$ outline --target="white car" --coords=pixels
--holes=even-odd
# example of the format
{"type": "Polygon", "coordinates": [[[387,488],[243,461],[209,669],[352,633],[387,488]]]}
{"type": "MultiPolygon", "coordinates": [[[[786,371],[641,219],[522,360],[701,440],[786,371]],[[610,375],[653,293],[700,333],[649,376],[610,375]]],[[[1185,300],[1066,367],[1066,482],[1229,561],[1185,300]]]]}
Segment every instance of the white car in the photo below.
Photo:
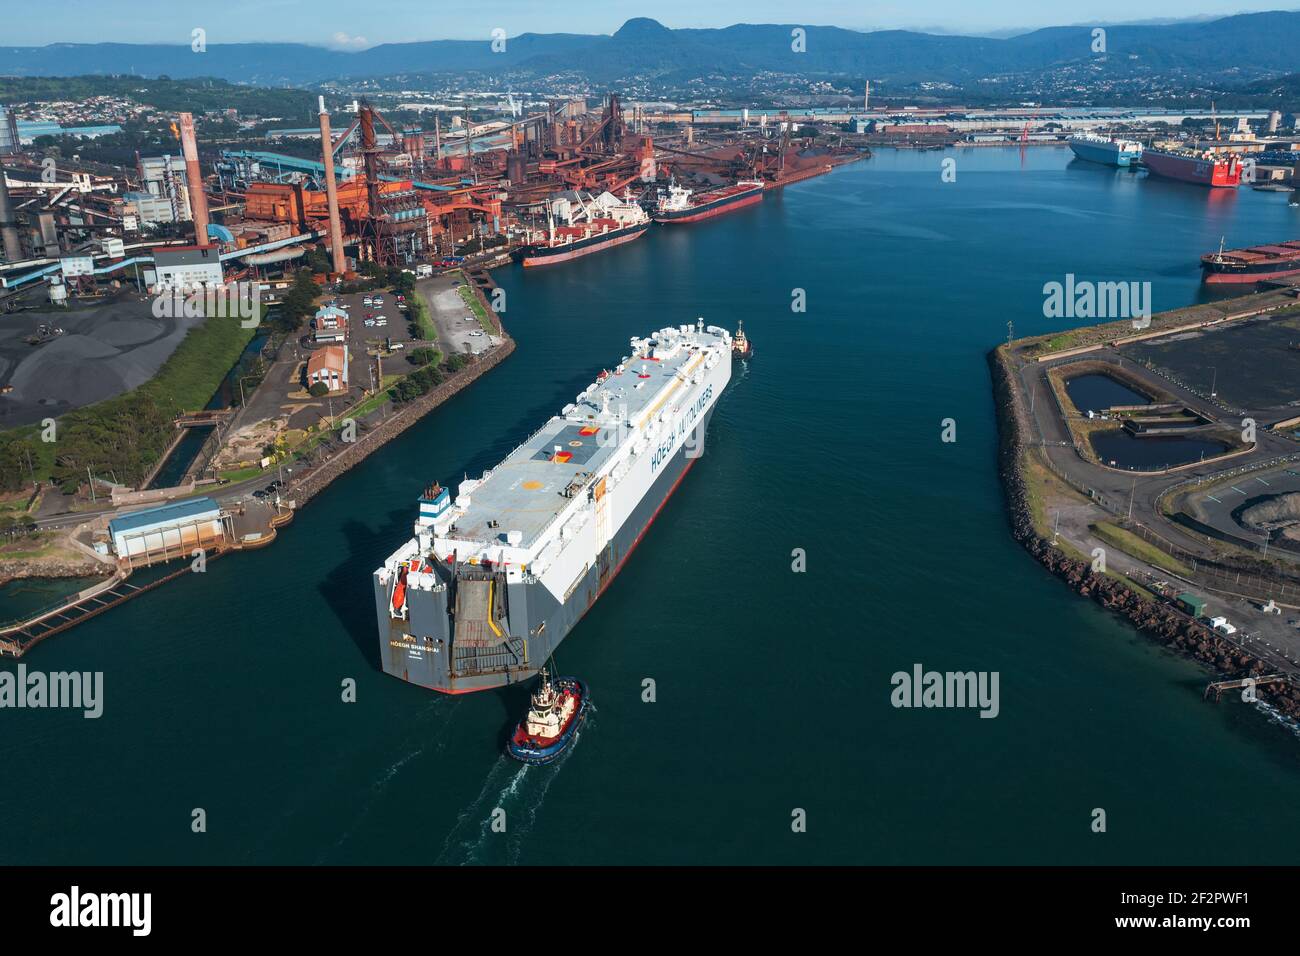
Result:
{"type": "Polygon", "coordinates": [[[478,331],[472,331],[468,333],[470,336],[475,337],[483,336],[485,334],[480,330],[478,331]]]}
{"type": "Polygon", "coordinates": [[[373,305],[374,301],[372,296],[366,295],[363,300],[363,304],[367,306],[373,305]]]}
{"type": "Polygon", "coordinates": [[[384,301],[383,296],[375,296],[373,300],[373,304],[377,306],[383,305],[384,301]]]}

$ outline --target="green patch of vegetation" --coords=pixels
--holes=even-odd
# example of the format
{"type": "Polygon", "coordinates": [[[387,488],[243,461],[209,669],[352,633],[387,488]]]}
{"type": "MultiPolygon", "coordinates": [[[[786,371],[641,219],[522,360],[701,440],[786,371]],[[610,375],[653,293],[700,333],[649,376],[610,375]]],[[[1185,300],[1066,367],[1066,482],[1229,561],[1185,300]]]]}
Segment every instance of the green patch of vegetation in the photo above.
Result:
{"type": "Polygon", "coordinates": [[[440,369],[435,366],[427,365],[407,375],[400,381],[388,389],[388,394],[394,403],[401,403],[409,401],[425,394],[443,381],[444,377],[440,369]]]}
{"type": "Polygon", "coordinates": [[[412,336],[424,341],[433,342],[437,340],[437,331],[427,305],[419,295],[413,292],[406,296],[407,314],[412,336]]]}
{"type": "Polygon", "coordinates": [[[117,95],[168,112],[191,111],[198,115],[206,111],[236,109],[242,114],[315,120],[315,94],[302,90],[236,84],[213,78],[172,79],[165,77],[151,78],[129,75],[110,76],[90,75],[66,77],[0,77],[0,103],[41,102],[63,100],[83,100],[102,95],[117,95]]]}
{"type": "Polygon", "coordinates": [[[259,467],[250,467],[246,468],[219,472],[219,478],[228,482],[240,482],[254,477],[261,474],[263,470],[259,467]]]}
{"type": "Polygon", "coordinates": [[[273,324],[283,332],[293,332],[300,328],[304,320],[315,312],[317,300],[321,293],[320,287],[316,282],[310,269],[300,269],[295,276],[293,284],[282,298],[280,310],[273,324]]]}
{"type": "MultiPolygon", "coordinates": [[[[475,316],[484,332],[495,335],[496,330],[479,298],[467,281],[458,287],[458,291],[462,299],[475,316]]],[[[464,278],[464,273],[459,274],[464,278]]]]}
{"type": "Polygon", "coordinates": [[[1101,522],[1091,526],[1092,532],[1102,541],[1152,566],[1187,577],[1191,575],[1191,569],[1184,564],[1130,531],[1108,522],[1101,522]]]}
{"type": "Polygon", "coordinates": [[[418,348],[407,353],[407,361],[413,365],[419,366],[436,365],[441,361],[441,354],[438,350],[430,348],[418,348]]]}

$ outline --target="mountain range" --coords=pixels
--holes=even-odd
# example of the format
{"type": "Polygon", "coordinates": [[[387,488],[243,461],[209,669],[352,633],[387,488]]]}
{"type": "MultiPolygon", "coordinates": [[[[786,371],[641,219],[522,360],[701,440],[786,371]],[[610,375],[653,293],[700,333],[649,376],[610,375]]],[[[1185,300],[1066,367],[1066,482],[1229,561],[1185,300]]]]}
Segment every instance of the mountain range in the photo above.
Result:
{"type": "Polygon", "coordinates": [[[38,47],[0,47],[0,74],[17,77],[127,74],[181,78],[205,76],[261,85],[307,85],[348,78],[379,78],[407,74],[483,74],[521,78],[568,74],[605,84],[636,77],[682,81],[707,74],[741,78],[772,72],[812,76],[854,77],[905,83],[927,80],[963,83],[986,77],[1045,72],[1091,62],[1104,64],[1108,72],[1141,71],[1155,75],[1202,75],[1207,81],[1235,77],[1243,82],[1293,71],[1300,46],[1300,11],[1235,15],[1208,21],[1105,27],[1105,54],[1093,52],[1095,26],[1051,27],[1007,38],[943,35],[901,30],[862,32],[827,26],[806,26],[806,51],[792,50],[793,24],[740,24],[718,29],[670,29],[649,18],[632,18],[613,35],[525,34],[508,39],[503,52],[493,52],[490,40],[441,40],[386,44],[348,53],[297,43],[214,44],[198,54],[186,46],[123,43],[55,44],[38,47]]]}

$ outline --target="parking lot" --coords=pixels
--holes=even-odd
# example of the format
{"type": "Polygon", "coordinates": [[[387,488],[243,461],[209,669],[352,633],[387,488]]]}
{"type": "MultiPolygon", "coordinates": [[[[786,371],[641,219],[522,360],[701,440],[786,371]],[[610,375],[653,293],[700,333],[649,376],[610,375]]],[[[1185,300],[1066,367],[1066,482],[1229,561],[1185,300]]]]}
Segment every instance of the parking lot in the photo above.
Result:
{"type": "Polygon", "coordinates": [[[419,280],[416,285],[416,291],[423,299],[429,309],[438,334],[438,348],[446,355],[457,353],[477,353],[485,350],[494,344],[493,338],[485,333],[475,315],[462,298],[458,287],[465,284],[459,273],[419,280]]]}

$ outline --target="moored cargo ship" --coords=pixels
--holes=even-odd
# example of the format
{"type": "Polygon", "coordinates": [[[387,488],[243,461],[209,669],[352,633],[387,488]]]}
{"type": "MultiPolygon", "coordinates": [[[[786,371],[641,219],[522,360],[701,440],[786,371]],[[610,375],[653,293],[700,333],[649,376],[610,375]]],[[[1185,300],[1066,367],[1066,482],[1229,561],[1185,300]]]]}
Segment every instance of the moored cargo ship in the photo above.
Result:
{"type": "Polygon", "coordinates": [[[1201,258],[1204,282],[1208,284],[1254,283],[1272,279],[1300,274],[1300,239],[1278,243],[1225,251],[1221,246],[1218,252],[1205,254],[1201,258]]]}
{"type": "Polygon", "coordinates": [[[1240,183],[1241,165],[1239,158],[1234,154],[1227,154],[1212,150],[1201,150],[1176,147],[1166,148],[1147,147],[1143,152],[1141,161],[1153,174],[1180,181],[1213,187],[1235,188],[1240,183]]]}
{"type": "Polygon", "coordinates": [[[1143,154],[1142,143],[1089,133],[1080,133],[1070,137],[1068,143],[1077,158],[1095,163],[1123,168],[1136,164],[1143,154]]]}
{"type": "Polygon", "coordinates": [[[607,192],[595,197],[583,192],[569,192],[547,202],[547,229],[538,239],[525,243],[518,255],[525,267],[564,262],[640,238],[652,221],[642,208],[628,196],[620,199],[607,192]]]}
{"type": "Polygon", "coordinates": [[[421,496],[413,537],[385,560],[372,576],[382,664],[386,673],[441,692],[462,693],[502,686],[533,677],[590,606],[608,586],[701,452],[712,410],[731,377],[733,342],[729,331],[700,323],[662,329],[650,337],[631,339],[631,354],[596,380],[495,467],[478,478],[461,481],[455,496],[435,483],[421,496]]]}
{"type": "Polygon", "coordinates": [[[764,182],[757,180],[740,180],[733,185],[703,192],[697,192],[674,183],[660,191],[653,218],[656,223],[689,223],[719,215],[761,202],[764,190],[764,182]]]}

